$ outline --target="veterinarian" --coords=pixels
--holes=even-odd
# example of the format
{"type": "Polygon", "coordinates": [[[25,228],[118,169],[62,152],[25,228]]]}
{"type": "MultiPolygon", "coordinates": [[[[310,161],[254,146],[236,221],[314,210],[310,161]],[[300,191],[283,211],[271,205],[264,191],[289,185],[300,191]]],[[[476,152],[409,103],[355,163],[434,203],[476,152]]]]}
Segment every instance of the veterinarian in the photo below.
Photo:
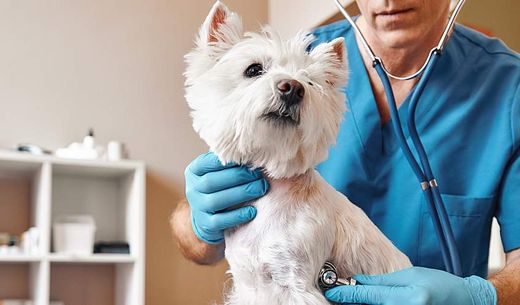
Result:
{"type": "MultiPolygon", "coordinates": [[[[415,178],[399,148],[389,122],[390,116],[382,85],[348,23],[342,21],[314,30],[318,43],[344,36],[348,51],[350,75],[346,90],[348,110],[341,126],[336,146],[331,149],[329,158],[317,168],[326,180],[360,207],[397,247],[407,255],[416,267],[384,275],[355,277],[363,285],[338,287],[327,291],[325,295],[329,300],[340,303],[419,305],[423,304],[486,305],[520,304],[520,57],[497,40],[487,38],[462,26],[457,26],[439,63],[422,96],[417,113],[418,128],[437,176],[462,259],[464,279],[442,271],[444,267],[434,228],[415,178]],[[507,267],[486,281],[491,221],[494,216],[499,220],[507,267]]],[[[260,172],[237,166],[223,167],[212,153],[198,156],[187,168],[186,183],[187,202],[181,203],[173,215],[173,231],[185,257],[201,264],[212,264],[224,258],[223,230],[253,220],[257,212],[251,206],[209,212],[202,206],[209,201],[224,209],[260,197],[268,191],[269,185],[260,172]]],[[[357,0],[361,15],[356,22],[373,49],[383,60],[388,70],[395,75],[409,75],[420,68],[430,50],[438,41],[449,15],[449,0],[395,1],[357,0]]],[[[419,79],[391,82],[402,121],[406,118],[408,95],[419,79]]]]}

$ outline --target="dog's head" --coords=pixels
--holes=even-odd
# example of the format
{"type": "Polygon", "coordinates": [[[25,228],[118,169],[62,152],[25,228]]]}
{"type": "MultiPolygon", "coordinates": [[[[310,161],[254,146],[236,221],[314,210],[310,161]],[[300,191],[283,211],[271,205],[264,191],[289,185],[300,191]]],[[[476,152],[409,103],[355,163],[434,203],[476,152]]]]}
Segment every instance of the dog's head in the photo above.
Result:
{"type": "Polygon", "coordinates": [[[267,28],[261,34],[243,33],[241,19],[221,3],[217,1],[200,30],[195,49],[186,55],[186,98],[192,110],[194,128],[223,162],[234,162],[264,169],[271,178],[286,178],[303,173],[326,158],[329,146],[335,142],[338,129],[345,107],[345,97],[341,90],[345,84],[347,75],[344,43],[342,38],[316,46],[313,50],[307,51],[314,37],[303,32],[291,40],[285,41],[267,28]]]}

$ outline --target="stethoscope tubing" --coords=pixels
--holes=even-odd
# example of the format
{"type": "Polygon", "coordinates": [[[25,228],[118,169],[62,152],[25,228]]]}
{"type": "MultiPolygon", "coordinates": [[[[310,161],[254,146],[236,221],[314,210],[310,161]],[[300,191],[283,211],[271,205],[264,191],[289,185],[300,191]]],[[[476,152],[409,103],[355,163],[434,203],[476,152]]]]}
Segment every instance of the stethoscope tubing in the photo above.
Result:
{"type": "Polygon", "coordinates": [[[365,38],[353,20],[342,6],[339,0],[334,0],[338,8],[352,26],[355,32],[359,36],[363,46],[371,60],[376,71],[382,83],[390,110],[392,126],[398,142],[404,155],[420,183],[423,194],[430,212],[435,232],[439,240],[443,260],[447,271],[456,275],[462,276],[461,262],[454,235],[447,212],[428,158],[426,151],[418,133],[416,123],[416,111],[419,100],[443,51],[447,44],[457,16],[466,0],[459,0],[452,14],[437,46],[431,50],[426,61],[420,69],[411,75],[402,77],[393,75],[385,69],[383,61],[375,55],[365,38]],[[419,162],[415,157],[407,141],[403,130],[389,77],[399,80],[408,80],[419,76],[421,78],[412,93],[409,104],[407,126],[413,145],[418,156],[419,162]]]}
{"type": "MultiPolygon", "coordinates": [[[[386,74],[381,65],[379,62],[374,64],[374,68],[379,76],[383,85],[392,118],[391,123],[398,142],[404,155],[411,167],[418,180],[423,184],[428,184],[428,180],[414,156],[409,145],[406,142],[406,140],[400,119],[393,92],[389,79],[386,74]]],[[[430,187],[422,189],[428,208],[430,212],[434,228],[440,244],[442,257],[447,271],[453,274],[453,262],[451,258],[450,248],[444,233],[449,231],[442,228],[444,222],[437,211],[439,204],[436,204],[430,187]]],[[[420,82],[425,83],[423,77],[420,82]]],[[[418,88],[421,84],[417,84],[418,88]]]]}
{"type": "Polygon", "coordinates": [[[421,79],[412,94],[408,109],[408,117],[407,124],[411,139],[419,157],[426,180],[431,186],[424,191],[431,191],[435,208],[433,211],[430,207],[430,212],[435,211],[440,214],[439,218],[446,246],[450,255],[451,267],[449,272],[458,275],[462,275],[461,262],[459,253],[456,246],[454,235],[445,206],[434,176],[426,151],[418,133],[416,125],[416,111],[420,97],[422,94],[427,83],[430,79],[434,69],[442,54],[441,51],[433,51],[431,59],[423,74],[421,79]],[[435,184],[429,183],[435,181],[435,184]]]}

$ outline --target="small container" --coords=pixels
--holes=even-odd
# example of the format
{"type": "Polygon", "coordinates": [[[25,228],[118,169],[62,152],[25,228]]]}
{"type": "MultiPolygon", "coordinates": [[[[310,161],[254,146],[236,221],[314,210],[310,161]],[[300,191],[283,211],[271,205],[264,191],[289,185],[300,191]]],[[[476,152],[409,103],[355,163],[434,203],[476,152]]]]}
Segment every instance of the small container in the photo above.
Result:
{"type": "Polygon", "coordinates": [[[95,222],[92,216],[88,215],[68,215],[66,216],[61,216],[57,217],[55,222],[53,225],[53,248],[56,253],[79,255],[91,255],[93,251],[95,233],[96,229],[95,222]]]}
{"type": "Polygon", "coordinates": [[[108,144],[107,149],[106,156],[109,161],[118,161],[124,158],[124,147],[123,143],[115,141],[110,141],[108,144]]]}

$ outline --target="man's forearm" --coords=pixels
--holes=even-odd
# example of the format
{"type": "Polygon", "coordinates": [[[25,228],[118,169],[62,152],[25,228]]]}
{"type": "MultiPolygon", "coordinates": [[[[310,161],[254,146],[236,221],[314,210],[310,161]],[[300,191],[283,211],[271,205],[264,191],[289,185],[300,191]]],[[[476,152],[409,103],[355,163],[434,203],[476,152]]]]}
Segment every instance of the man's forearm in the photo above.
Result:
{"type": "Polygon", "coordinates": [[[497,293],[497,305],[520,305],[520,250],[516,250],[508,254],[507,260],[507,264],[504,269],[489,279],[491,283],[495,286],[497,293]]]}
{"type": "Polygon", "coordinates": [[[182,200],[178,205],[171,217],[170,222],[173,235],[184,257],[199,264],[213,264],[223,259],[225,246],[224,243],[217,245],[212,245],[204,243],[197,238],[193,231],[191,223],[191,213],[190,208],[186,200],[182,200]]]}

